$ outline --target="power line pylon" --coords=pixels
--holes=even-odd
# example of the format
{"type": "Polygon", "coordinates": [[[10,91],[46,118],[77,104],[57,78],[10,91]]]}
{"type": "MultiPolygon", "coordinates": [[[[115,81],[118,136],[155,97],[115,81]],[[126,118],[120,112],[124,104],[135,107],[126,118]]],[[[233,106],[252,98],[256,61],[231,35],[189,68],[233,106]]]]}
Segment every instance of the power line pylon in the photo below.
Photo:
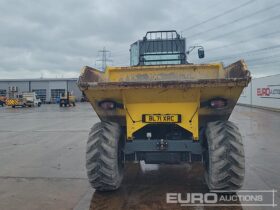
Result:
{"type": "Polygon", "coordinates": [[[96,62],[101,62],[101,68],[103,72],[106,68],[108,62],[113,62],[113,60],[108,58],[110,57],[109,56],[111,52],[104,47],[103,50],[99,50],[98,53],[100,58],[101,57],[101,58],[96,60],[96,62]],[[101,53],[101,56],[100,55],[101,53]]]}

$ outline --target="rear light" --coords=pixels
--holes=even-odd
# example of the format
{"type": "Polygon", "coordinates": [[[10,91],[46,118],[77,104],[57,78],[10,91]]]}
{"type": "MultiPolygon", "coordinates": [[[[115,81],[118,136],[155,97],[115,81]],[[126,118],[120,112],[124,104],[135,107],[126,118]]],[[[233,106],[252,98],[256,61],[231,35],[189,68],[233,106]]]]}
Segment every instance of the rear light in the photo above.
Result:
{"type": "Polygon", "coordinates": [[[112,110],[116,108],[116,102],[112,101],[102,101],[100,102],[99,103],[99,107],[100,107],[105,110],[112,110]]]}
{"type": "Polygon", "coordinates": [[[213,108],[218,109],[225,108],[227,105],[227,100],[222,98],[218,98],[220,99],[214,99],[210,100],[210,107],[213,108]]]}

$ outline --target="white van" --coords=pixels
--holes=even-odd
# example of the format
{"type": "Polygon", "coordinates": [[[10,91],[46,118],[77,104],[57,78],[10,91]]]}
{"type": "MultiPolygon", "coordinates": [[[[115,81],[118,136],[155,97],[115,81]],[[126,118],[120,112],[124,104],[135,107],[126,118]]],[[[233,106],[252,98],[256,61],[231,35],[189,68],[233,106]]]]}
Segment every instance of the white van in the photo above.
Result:
{"type": "Polygon", "coordinates": [[[24,98],[25,104],[25,105],[29,107],[36,106],[40,107],[42,103],[41,100],[40,100],[35,92],[23,92],[22,95],[23,100],[24,98]]]}

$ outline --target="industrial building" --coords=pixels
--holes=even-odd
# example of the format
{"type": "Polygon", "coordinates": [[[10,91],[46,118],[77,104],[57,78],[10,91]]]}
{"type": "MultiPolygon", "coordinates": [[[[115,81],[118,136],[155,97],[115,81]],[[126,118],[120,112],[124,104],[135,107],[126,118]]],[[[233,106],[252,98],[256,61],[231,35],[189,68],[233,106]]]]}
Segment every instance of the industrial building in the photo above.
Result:
{"type": "Polygon", "coordinates": [[[66,91],[68,91],[75,95],[77,101],[80,101],[82,97],[82,93],[77,86],[77,78],[53,78],[49,79],[42,78],[38,79],[1,79],[0,82],[0,96],[8,96],[9,92],[9,91],[12,87],[17,89],[19,93],[25,92],[29,92],[33,91],[37,93],[38,97],[40,98],[43,103],[54,103],[59,96],[66,91]]]}
{"type": "Polygon", "coordinates": [[[277,75],[265,76],[267,77],[253,78],[252,80],[249,84],[243,91],[238,101],[239,104],[245,105],[253,107],[257,107],[271,109],[280,110],[280,74],[275,74],[277,75]]]}

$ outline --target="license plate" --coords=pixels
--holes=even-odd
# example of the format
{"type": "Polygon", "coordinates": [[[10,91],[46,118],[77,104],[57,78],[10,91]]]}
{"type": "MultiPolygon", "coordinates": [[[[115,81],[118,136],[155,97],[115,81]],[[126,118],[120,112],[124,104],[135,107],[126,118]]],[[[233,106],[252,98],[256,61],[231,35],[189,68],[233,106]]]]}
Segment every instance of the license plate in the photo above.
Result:
{"type": "Polygon", "coordinates": [[[181,121],[181,115],[179,114],[146,114],[142,115],[142,121],[146,123],[180,123],[181,121]]]}

